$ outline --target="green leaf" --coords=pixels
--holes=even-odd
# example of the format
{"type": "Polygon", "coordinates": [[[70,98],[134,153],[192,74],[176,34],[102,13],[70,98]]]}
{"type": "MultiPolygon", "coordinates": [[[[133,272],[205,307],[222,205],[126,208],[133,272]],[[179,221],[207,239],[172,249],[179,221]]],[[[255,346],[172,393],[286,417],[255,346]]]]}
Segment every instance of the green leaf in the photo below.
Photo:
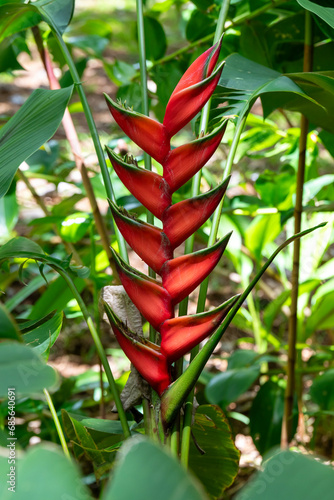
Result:
{"type": "Polygon", "coordinates": [[[224,490],[232,484],[237,474],[240,453],[235,446],[233,440],[228,422],[222,410],[215,406],[209,405],[201,405],[196,412],[194,425],[192,427],[192,431],[197,443],[205,453],[201,455],[192,438],[190,447],[189,464],[190,468],[202,483],[205,487],[211,498],[216,499],[221,498],[224,490]]]}
{"type": "Polygon", "coordinates": [[[217,404],[224,408],[230,403],[236,401],[238,397],[248,390],[258,377],[260,373],[260,366],[258,365],[241,368],[239,367],[235,369],[227,370],[213,377],[205,389],[205,394],[208,401],[213,404],[217,404]]]}
{"type": "Polygon", "coordinates": [[[19,238],[14,238],[8,242],[0,248],[0,261],[6,259],[14,258],[27,259],[31,259],[47,263],[63,270],[69,267],[67,260],[61,261],[45,254],[40,246],[36,243],[24,237],[17,237],[19,238]]]}
{"type": "Polygon", "coordinates": [[[19,331],[15,321],[8,312],[6,308],[0,303],[0,339],[7,339],[16,340],[22,342],[22,338],[19,331]]]}
{"type": "Polygon", "coordinates": [[[135,111],[140,112],[142,108],[142,98],[140,85],[136,83],[130,83],[132,84],[123,85],[118,89],[117,94],[117,98],[124,102],[126,101],[131,107],[135,111]]]}
{"type": "Polygon", "coordinates": [[[268,116],[273,110],[279,107],[285,108],[285,103],[288,99],[296,101],[299,107],[304,104],[305,100],[311,101],[312,107],[319,107],[312,96],[311,97],[289,75],[285,76],[280,73],[248,59],[238,54],[232,54],[226,58],[226,63],[214,95],[215,101],[222,102],[229,101],[229,105],[222,108],[213,110],[212,115],[216,120],[225,114],[238,114],[239,120],[248,112],[257,98],[261,97],[264,112],[264,116],[268,116]],[[280,95],[280,100],[275,97],[280,95]]]}
{"type": "Polygon", "coordinates": [[[334,473],[333,468],[320,462],[296,452],[287,451],[283,451],[276,454],[265,462],[263,471],[256,474],[255,478],[246,485],[236,497],[236,500],[312,500],[318,498],[324,500],[332,500],[333,495],[334,473]]]}
{"type": "Polygon", "coordinates": [[[72,420],[74,419],[81,423],[83,426],[91,431],[95,431],[103,434],[114,435],[118,434],[119,435],[123,435],[123,429],[120,421],[116,420],[110,420],[104,419],[92,418],[82,415],[67,413],[67,414],[72,420]]]}
{"type": "Polygon", "coordinates": [[[334,134],[330,133],[326,131],[322,130],[319,134],[318,136],[325,147],[333,158],[334,158],[334,134]]]}
{"type": "Polygon", "coordinates": [[[51,367],[46,365],[34,350],[25,345],[14,342],[2,342],[0,345],[0,397],[4,397],[7,395],[8,387],[14,387],[17,393],[23,396],[30,396],[43,393],[43,388],[52,388],[57,384],[58,380],[57,374],[51,367]]]}
{"type": "MultiPolygon", "coordinates": [[[[99,471],[104,473],[111,467],[110,463],[108,464],[102,451],[99,449],[91,435],[82,423],[70,416],[70,414],[63,410],[62,413],[63,422],[66,433],[73,443],[74,445],[74,450],[76,457],[80,457],[84,453],[87,460],[93,464],[95,472],[99,471]]],[[[101,473],[98,473],[96,477],[100,477],[101,473]]]]}
{"type": "MultiPolygon", "coordinates": [[[[106,71],[108,75],[117,85],[126,84],[130,84],[132,79],[136,73],[134,66],[123,61],[117,60],[111,65],[104,61],[104,66],[106,71]]],[[[131,101],[129,101],[129,105],[132,105],[131,101]]]]}
{"type": "Polygon", "coordinates": [[[33,258],[45,255],[42,249],[38,244],[27,238],[23,237],[17,237],[19,238],[14,238],[8,242],[0,248],[0,260],[4,259],[13,258],[33,258]]]}
{"type": "Polygon", "coordinates": [[[79,213],[75,213],[68,216],[61,222],[60,227],[60,232],[62,239],[68,242],[75,243],[81,240],[88,230],[91,224],[92,220],[90,215],[80,212],[79,213]]]}
{"type": "Polygon", "coordinates": [[[334,369],[330,369],[323,374],[316,377],[314,380],[310,390],[310,395],[312,399],[315,403],[319,405],[320,409],[324,411],[330,411],[334,410],[334,369]]]}
{"type": "Polygon", "coordinates": [[[52,313],[39,320],[23,323],[20,328],[23,335],[24,342],[34,349],[38,354],[42,354],[47,351],[53,346],[59,335],[62,325],[63,315],[62,311],[57,313],[52,313]]]}
{"type": "MultiPolygon", "coordinates": [[[[67,284],[63,278],[60,276],[52,282],[47,289],[35,303],[30,314],[30,318],[39,318],[41,314],[45,314],[50,312],[55,309],[61,312],[65,308],[68,302],[73,299],[73,295],[67,284]]],[[[84,280],[79,278],[75,278],[74,283],[80,294],[84,288],[85,288],[86,284],[84,280]]]]}
{"type": "Polygon", "coordinates": [[[285,209],[289,208],[292,204],[292,195],[295,189],[295,176],[290,171],[286,172],[286,171],[280,173],[276,171],[265,170],[258,178],[255,183],[255,188],[260,195],[262,200],[270,206],[275,207],[280,210],[283,203],[285,209]],[[291,199],[288,207],[286,204],[290,197],[291,199]]]}
{"type": "Polygon", "coordinates": [[[333,306],[334,294],[334,290],[320,297],[312,306],[311,311],[311,315],[307,319],[305,331],[307,336],[309,336],[315,332],[320,330],[331,329],[334,324],[334,311],[333,306]]]}
{"type": "Polygon", "coordinates": [[[172,61],[162,65],[157,65],[153,67],[151,73],[153,81],[157,84],[157,95],[161,104],[162,104],[165,108],[171,95],[178,82],[182,76],[182,72],[179,65],[176,61],[172,61]]]}
{"type": "MultiPolygon", "coordinates": [[[[12,311],[14,309],[28,297],[43,286],[45,286],[45,281],[42,276],[38,275],[33,278],[26,286],[22,288],[12,297],[6,302],[6,307],[8,311],[12,311]]],[[[55,277],[55,273],[52,272],[45,275],[46,280],[50,283],[55,277]]]]}
{"type": "Polygon", "coordinates": [[[21,50],[16,50],[16,40],[12,37],[3,41],[0,45],[0,72],[6,72],[16,70],[21,70],[23,69],[17,59],[18,52],[21,52],[21,50]]]}
{"type": "MultiPolygon", "coordinates": [[[[19,459],[16,465],[16,486],[14,495],[16,500],[26,500],[29,498],[36,500],[77,500],[93,500],[79,475],[77,468],[74,463],[67,458],[59,447],[55,447],[50,444],[47,446],[33,446],[23,457],[19,459]]],[[[1,500],[10,500],[13,496],[13,492],[7,489],[9,485],[3,480],[0,489],[1,500]]],[[[6,478],[9,471],[8,457],[0,456],[0,466],[1,476],[6,478]]]]}
{"type": "Polygon", "coordinates": [[[0,6],[0,42],[5,38],[26,29],[36,25],[40,22],[41,18],[37,12],[32,11],[28,5],[22,3],[16,2],[14,3],[9,3],[0,6]]]}
{"type": "Polygon", "coordinates": [[[263,251],[266,245],[274,240],[281,232],[281,217],[279,213],[274,214],[256,216],[249,225],[245,233],[245,244],[255,257],[258,262],[262,259],[263,251]]]}
{"type": "Polygon", "coordinates": [[[304,183],[303,192],[303,204],[305,205],[315,197],[324,187],[329,186],[333,186],[334,180],[334,174],[326,174],[319,177],[310,180],[304,183]]]}
{"type": "Polygon", "coordinates": [[[248,367],[254,364],[259,364],[258,360],[259,358],[258,354],[255,351],[251,350],[242,349],[238,349],[232,353],[228,359],[228,370],[231,370],[241,368],[248,367]]]}
{"type": "Polygon", "coordinates": [[[89,35],[81,35],[66,37],[66,42],[70,45],[78,48],[82,50],[88,54],[97,58],[102,58],[104,51],[109,44],[108,38],[105,38],[98,35],[91,34],[89,35]]]}
{"type": "Polygon", "coordinates": [[[51,17],[54,27],[55,25],[61,34],[65,31],[72,18],[74,10],[75,0],[38,0],[32,4],[32,7],[38,10],[47,23],[51,17]]]}
{"type": "Polygon", "coordinates": [[[264,116],[268,116],[273,110],[281,107],[285,109],[302,113],[306,116],[313,127],[320,127],[332,133],[334,132],[334,126],[332,118],[334,111],[334,75],[333,71],[318,73],[288,73],[286,76],[295,82],[302,91],[309,96],[309,99],[300,99],[300,96],[296,94],[283,94],[278,92],[273,96],[261,96],[264,116]]]}
{"type": "Polygon", "coordinates": [[[146,54],[146,58],[150,60],[157,60],[163,57],[166,51],[167,45],[166,36],[162,26],[157,19],[146,15],[144,17],[145,40],[146,54]]]}
{"type": "Polygon", "coordinates": [[[268,44],[267,40],[266,31],[267,26],[263,23],[256,20],[252,20],[252,22],[245,23],[241,28],[240,45],[240,49],[243,55],[244,56],[258,63],[270,66],[271,62],[269,56],[268,44]]]}
{"type": "Polygon", "coordinates": [[[49,90],[39,89],[35,90],[15,115],[4,125],[0,131],[0,198],[8,191],[12,180],[20,164],[24,161],[54,135],[60,123],[67,105],[72,93],[73,87],[57,90],[49,90]]]}
{"type": "Polygon", "coordinates": [[[211,17],[196,9],[192,13],[186,27],[186,36],[188,41],[193,42],[203,37],[209,33],[214,33],[215,27],[215,21],[214,17],[211,17]]]}
{"type": "Polygon", "coordinates": [[[218,86],[237,90],[254,92],[261,88],[265,85],[283,75],[278,72],[248,59],[238,54],[232,54],[226,58],[226,63],[219,81],[218,86]]]}
{"type": "MultiPolygon", "coordinates": [[[[89,273],[89,269],[85,267],[70,266],[71,255],[62,261],[61,260],[54,258],[44,253],[40,246],[34,242],[24,237],[17,237],[19,238],[14,238],[0,248],[0,261],[9,258],[31,259],[45,263],[53,267],[58,270],[68,272],[68,270],[80,277],[86,277],[89,273]]],[[[45,280],[43,273],[43,266],[38,266],[42,276],[45,280]]],[[[24,261],[20,266],[19,277],[24,265],[24,261]]]]}
{"type": "Polygon", "coordinates": [[[156,499],[163,500],[204,500],[207,498],[200,486],[186,471],[177,460],[159,446],[142,438],[130,438],[122,447],[114,470],[112,480],[108,485],[103,495],[101,500],[127,500],[131,499],[140,500],[156,499]]]}
{"type": "Polygon", "coordinates": [[[18,219],[19,210],[16,195],[16,182],[12,182],[12,183],[7,193],[4,197],[0,198],[0,243],[3,238],[6,242],[10,236],[12,231],[16,224],[18,219]]]}
{"type": "Polygon", "coordinates": [[[211,7],[212,7],[213,3],[212,0],[192,0],[192,2],[199,10],[206,11],[211,7]]]}
{"type": "Polygon", "coordinates": [[[280,295],[279,295],[266,306],[263,313],[263,322],[267,330],[267,331],[271,331],[273,324],[274,320],[281,310],[285,302],[290,298],[291,294],[291,290],[283,290],[280,295]]]}
{"type": "MultiPolygon", "coordinates": [[[[256,447],[262,455],[272,448],[279,445],[281,439],[282,421],[284,413],[284,397],[285,391],[283,386],[269,379],[259,390],[253,402],[250,414],[250,432],[256,447]]],[[[293,432],[295,431],[298,419],[294,418],[293,427],[293,432]]],[[[296,407],[294,417],[298,417],[298,411],[296,407]]]]}
{"type": "Polygon", "coordinates": [[[124,440],[124,436],[122,427],[119,421],[115,421],[89,418],[84,416],[72,414],[62,410],[62,417],[64,429],[68,437],[73,442],[73,451],[78,459],[84,454],[89,461],[93,463],[95,474],[97,478],[106,473],[111,468],[117,452],[124,440]]]}
{"type": "Polygon", "coordinates": [[[334,29],[334,8],[332,0],[319,0],[315,1],[307,0],[297,0],[300,5],[306,9],[319,16],[323,20],[327,23],[334,29]]]}

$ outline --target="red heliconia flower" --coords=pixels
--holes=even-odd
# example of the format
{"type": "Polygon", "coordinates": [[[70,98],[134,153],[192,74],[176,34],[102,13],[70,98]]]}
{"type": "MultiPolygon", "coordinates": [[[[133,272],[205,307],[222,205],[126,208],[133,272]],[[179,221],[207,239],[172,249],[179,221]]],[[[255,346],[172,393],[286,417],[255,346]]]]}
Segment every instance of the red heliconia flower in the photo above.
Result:
{"type": "Polygon", "coordinates": [[[125,108],[113,101],[105,94],[108,107],[115,120],[122,130],[140,147],[156,160],[161,163],[169,152],[170,144],[166,128],[154,119],[125,108]]]}
{"type": "Polygon", "coordinates": [[[163,393],[171,382],[170,369],[166,358],[161,352],[160,347],[150,342],[137,337],[133,332],[128,331],[115,315],[109,305],[105,303],[105,309],[109,320],[112,326],[115,335],[121,347],[136,369],[141,373],[145,373],[145,378],[154,390],[160,395],[163,393]]]}
{"type": "Polygon", "coordinates": [[[109,202],[117,226],[131,248],[156,272],[160,279],[154,279],[135,270],[114,253],[116,265],[122,285],[132,301],[140,312],[161,335],[161,342],[159,346],[137,337],[120,322],[111,311],[107,313],[115,334],[122,348],[138,371],[160,395],[171,382],[171,364],[201,342],[217,328],[237,299],[232,298],[213,311],[192,316],[174,317],[174,306],[189,295],[211,272],[219,261],[227,245],[230,234],[209,248],[179,257],[174,257],[174,250],[200,227],[212,214],[223,198],[228,185],[229,179],[208,192],[192,198],[173,204],[171,195],[201,169],[214,153],[220,143],[226,128],[226,121],[210,134],[199,138],[188,144],[171,149],[170,138],[192,119],[211,96],[218,82],[222,69],[222,63],[216,70],[221,41],[199,57],[184,74],[170,97],[162,125],[157,121],[116,104],[107,96],[107,102],[114,119],[126,134],[140,147],[163,166],[163,176],[140,168],[132,158],[122,160],[107,148],[110,160],[119,178],[135,197],[163,223],[161,228],[141,221],[109,202]]]}
{"type": "Polygon", "coordinates": [[[164,212],[163,221],[164,231],[173,249],[177,247],[199,228],[212,214],[219,204],[225,193],[229,181],[229,177],[223,183],[212,190],[196,197],[185,200],[171,206],[164,212]]]}
{"type": "Polygon", "coordinates": [[[227,122],[224,122],[220,127],[210,134],[194,141],[171,150],[164,163],[164,178],[172,193],[178,189],[203,167],[214,153],[221,141],[226,128],[227,122]]]}
{"type": "Polygon", "coordinates": [[[161,336],[161,352],[167,359],[170,364],[184,355],[215,331],[237,300],[239,296],[235,296],[225,302],[219,307],[207,312],[189,316],[183,316],[166,320],[163,324],[160,330],[161,336]]]}
{"type": "Polygon", "coordinates": [[[168,240],[165,234],[155,226],[127,216],[120,212],[116,206],[111,201],[110,204],[111,211],[118,227],[123,236],[132,249],[158,274],[161,268],[166,261],[172,258],[172,250],[168,240]]]}
{"type": "Polygon", "coordinates": [[[164,211],[171,203],[171,195],[168,184],[164,178],[156,173],[140,168],[133,164],[126,163],[116,156],[111,149],[107,147],[107,152],[115,171],[120,179],[129,191],[143,204],[147,207],[149,211],[158,218],[162,220],[162,215],[164,211]]]}

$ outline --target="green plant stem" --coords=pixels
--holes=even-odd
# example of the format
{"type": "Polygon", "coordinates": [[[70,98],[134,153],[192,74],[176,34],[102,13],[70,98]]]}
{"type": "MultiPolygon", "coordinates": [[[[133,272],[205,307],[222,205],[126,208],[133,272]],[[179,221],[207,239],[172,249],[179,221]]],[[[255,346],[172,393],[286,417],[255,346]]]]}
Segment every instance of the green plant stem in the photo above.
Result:
{"type": "Polygon", "coordinates": [[[73,294],[77,302],[86,322],[92,337],[102,364],[106,374],[110,388],[112,393],[122,426],[125,438],[131,437],[131,435],[124,409],[117,388],[112,372],[100,339],[95,327],[92,319],[89,314],[85,304],[72,279],[68,274],[59,268],[55,268],[58,273],[63,277],[73,294]]]}
{"type": "MultiPolygon", "coordinates": [[[[295,389],[296,346],[298,331],[298,302],[299,280],[300,256],[300,240],[298,239],[294,242],[293,251],[293,265],[291,279],[292,286],[291,291],[291,302],[288,335],[288,350],[287,383],[285,397],[284,419],[282,429],[282,437],[281,441],[282,447],[287,448],[292,438],[292,426],[293,404],[295,389]]],[[[294,212],[294,232],[297,233],[301,231],[301,219],[303,208],[303,192],[305,173],[306,154],[308,127],[308,120],[303,114],[301,120],[299,144],[299,153],[296,188],[296,200],[294,212]]],[[[312,71],[313,48],[312,23],[312,16],[309,11],[305,11],[305,29],[304,60],[303,71],[308,72],[312,71]]]]}
{"type": "Polygon", "coordinates": [[[180,456],[179,455],[180,445],[180,414],[178,414],[171,433],[170,446],[171,453],[176,457],[180,456]]]}
{"type": "MultiPolygon", "coordinates": [[[[142,0],[136,0],[137,10],[138,39],[139,51],[140,75],[141,92],[142,104],[142,113],[147,116],[149,116],[149,105],[147,87],[147,78],[146,55],[145,38],[144,25],[143,8],[143,4],[142,0]]],[[[152,170],[151,157],[144,151],[144,161],[145,169],[152,170]]],[[[147,220],[150,224],[154,222],[154,217],[152,213],[147,210],[147,220]]]]}
{"type": "MultiPolygon", "coordinates": [[[[96,268],[95,264],[96,260],[96,248],[94,236],[94,225],[92,225],[90,230],[91,252],[91,276],[93,283],[93,298],[94,316],[96,327],[97,333],[100,339],[100,318],[98,302],[98,293],[96,277],[96,268]]],[[[101,360],[99,360],[100,380],[100,388],[101,392],[100,405],[100,410],[101,418],[105,418],[104,388],[103,377],[103,372],[101,360]]]]}
{"type": "MultiPolygon", "coordinates": [[[[139,54],[140,72],[140,80],[142,104],[142,113],[147,116],[149,116],[149,105],[147,87],[147,73],[146,58],[145,35],[144,25],[143,6],[143,0],[136,0],[137,15],[138,37],[139,54]]],[[[152,170],[151,157],[144,151],[144,163],[145,169],[150,171],[152,170]]],[[[154,215],[148,210],[146,210],[147,223],[154,224],[154,215]]],[[[155,331],[151,324],[149,330],[150,334],[149,335],[151,341],[155,342],[155,331]]],[[[155,277],[154,271],[149,267],[149,276],[155,277]]]]}
{"type": "Polygon", "coordinates": [[[247,305],[252,319],[253,331],[254,335],[255,343],[258,349],[258,352],[261,353],[265,352],[267,344],[265,340],[262,338],[261,331],[261,325],[259,315],[256,309],[253,296],[252,294],[249,294],[247,301],[247,305]]]}
{"type": "MultiPolygon", "coordinates": [[[[69,68],[69,70],[81,101],[86,119],[90,132],[100,167],[103,180],[106,192],[108,198],[115,202],[115,197],[103,150],[99,138],[97,130],[91,110],[89,106],[87,98],[84,91],[82,83],[73,60],[65,42],[64,41],[61,34],[58,30],[53,21],[42,8],[45,19],[48,23],[57,41],[63,56],[69,68]]],[[[119,252],[123,259],[128,263],[128,256],[125,241],[116,224],[114,222],[114,228],[119,248],[119,252]]]]}
{"type": "Polygon", "coordinates": [[[151,417],[152,419],[150,404],[148,400],[147,399],[143,399],[143,404],[142,402],[143,408],[144,421],[145,431],[145,435],[150,437],[152,428],[151,423],[151,417]]]}
{"type": "Polygon", "coordinates": [[[71,457],[68,449],[66,440],[56,411],[51,397],[47,389],[45,388],[44,387],[43,391],[51,413],[57,432],[61,445],[63,449],[64,453],[69,460],[71,460],[71,457]]]}

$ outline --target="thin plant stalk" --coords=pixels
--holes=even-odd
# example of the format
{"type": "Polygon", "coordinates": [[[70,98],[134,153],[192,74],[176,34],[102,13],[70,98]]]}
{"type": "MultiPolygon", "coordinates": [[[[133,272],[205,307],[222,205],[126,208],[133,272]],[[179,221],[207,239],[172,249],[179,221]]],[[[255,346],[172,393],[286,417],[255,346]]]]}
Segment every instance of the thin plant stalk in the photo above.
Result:
{"type": "MultiPolygon", "coordinates": [[[[107,255],[114,276],[117,282],[119,282],[118,275],[113,259],[106,227],[98,206],[94,192],[83,158],[79,140],[73,121],[68,108],[66,108],[62,122],[67,139],[73,155],[76,167],[79,170],[86,193],[89,200],[96,227],[101,239],[102,245],[107,255]]],[[[38,27],[33,27],[32,30],[37,47],[47,75],[51,89],[59,89],[61,88],[58,80],[54,73],[53,67],[49,53],[43,43],[40,31],[38,27]]]]}
{"type": "MultiPolygon", "coordinates": [[[[100,338],[100,316],[98,302],[98,293],[96,281],[96,268],[95,264],[96,258],[96,248],[94,236],[94,226],[92,225],[90,233],[91,247],[91,275],[93,283],[93,300],[94,316],[96,327],[97,333],[100,338]]],[[[102,365],[101,360],[99,360],[100,382],[101,397],[100,400],[100,410],[101,418],[105,419],[105,411],[104,392],[103,373],[103,369],[102,365]]]]}
{"type": "MultiPolygon", "coordinates": [[[[291,280],[292,285],[291,292],[291,302],[288,335],[288,353],[287,376],[287,383],[285,397],[285,405],[281,444],[283,448],[287,447],[292,438],[292,420],[295,385],[296,346],[298,333],[297,328],[299,279],[300,259],[300,239],[294,241],[293,252],[293,264],[291,280]]],[[[305,172],[306,154],[308,127],[308,120],[303,114],[301,118],[299,145],[299,153],[296,188],[296,199],[294,213],[294,232],[297,233],[301,231],[301,220],[303,208],[303,192],[305,172]]],[[[313,48],[312,23],[312,16],[310,12],[305,10],[305,34],[303,71],[308,72],[312,71],[313,48]]]]}
{"type": "Polygon", "coordinates": [[[180,443],[180,413],[177,417],[172,430],[170,440],[170,448],[171,452],[175,457],[179,457],[180,443]]]}
{"type": "Polygon", "coordinates": [[[71,461],[71,457],[68,448],[66,440],[64,435],[63,430],[61,425],[56,411],[51,397],[47,389],[45,388],[44,387],[43,391],[53,419],[57,432],[62,448],[66,457],[71,461]]]}
{"type": "MultiPolygon", "coordinates": [[[[144,23],[143,8],[143,0],[136,0],[137,14],[138,38],[140,71],[140,81],[142,105],[142,113],[147,116],[149,116],[149,105],[147,87],[147,75],[146,58],[145,35],[144,23]]],[[[144,151],[144,165],[146,170],[152,171],[151,157],[144,151]]],[[[154,215],[148,210],[146,211],[147,223],[154,224],[154,215]]],[[[151,342],[155,340],[155,331],[151,324],[149,328],[151,342]]],[[[149,267],[149,276],[154,278],[156,273],[149,267]]]]}
{"type": "MultiPolygon", "coordinates": [[[[75,86],[82,104],[87,123],[89,128],[100,167],[103,180],[107,196],[110,200],[115,201],[115,197],[108,169],[96,126],[84,89],[75,65],[67,46],[63,39],[61,34],[50,16],[42,9],[44,17],[47,21],[57,41],[63,56],[67,64],[75,86]]],[[[114,228],[119,248],[119,252],[123,259],[128,263],[128,256],[124,238],[123,238],[115,223],[114,228]]]]}
{"type": "Polygon", "coordinates": [[[98,354],[106,374],[112,395],[113,395],[118,414],[122,425],[124,435],[127,439],[131,434],[126,416],[110,366],[100,339],[95,327],[92,319],[89,314],[85,304],[72,279],[67,273],[58,268],[57,267],[57,272],[63,277],[73,294],[77,302],[86,322],[94,342],[98,354]]]}

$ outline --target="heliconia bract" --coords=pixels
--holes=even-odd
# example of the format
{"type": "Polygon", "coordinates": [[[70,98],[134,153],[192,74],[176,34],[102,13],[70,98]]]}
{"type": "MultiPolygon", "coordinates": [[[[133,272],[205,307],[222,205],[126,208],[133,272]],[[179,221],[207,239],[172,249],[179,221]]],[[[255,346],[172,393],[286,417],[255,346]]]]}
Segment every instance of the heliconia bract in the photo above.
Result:
{"type": "Polygon", "coordinates": [[[140,168],[132,158],[121,159],[108,147],[108,155],[116,173],[125,186],[150,212],[162,222],[162,229],[138,220],[111,202],[110,207],[117,226],[130,247],[160,276],[161,280],[151,278],[139,272],[127,264],[115,253],[115,261],[121,283],[132,301],[144,317],[162,335],[159,346],[136,336],[125,327],[107,305],[107,315],[121,347],[136,368],[160,396],[172,382],[170,365],[215,331],[235,302],[236,298],[231,299],[212,311],[190,316],[173,317],[175,306],[186,297],[209,275],[220,259],[231,235],[226,236],[212,247],[179,257],[174,257],[174,250],[199,228],[212,214],[221,201],[226,191],[229,179],[207,193],[173,204],[172,195],[205,165],[219,145],[226,128],[226,122],[211,133],[174,149],[170,146],[170,139],[195,116],[212,95],[220,78],[223,63],[215,69],[219,56],[221,41],[198,57],[183,75],[169,99],[163,123],[123,107],[106,96],[108,106],[115,120],[126,135],[164,167],[162,175],[140,168]]]}

